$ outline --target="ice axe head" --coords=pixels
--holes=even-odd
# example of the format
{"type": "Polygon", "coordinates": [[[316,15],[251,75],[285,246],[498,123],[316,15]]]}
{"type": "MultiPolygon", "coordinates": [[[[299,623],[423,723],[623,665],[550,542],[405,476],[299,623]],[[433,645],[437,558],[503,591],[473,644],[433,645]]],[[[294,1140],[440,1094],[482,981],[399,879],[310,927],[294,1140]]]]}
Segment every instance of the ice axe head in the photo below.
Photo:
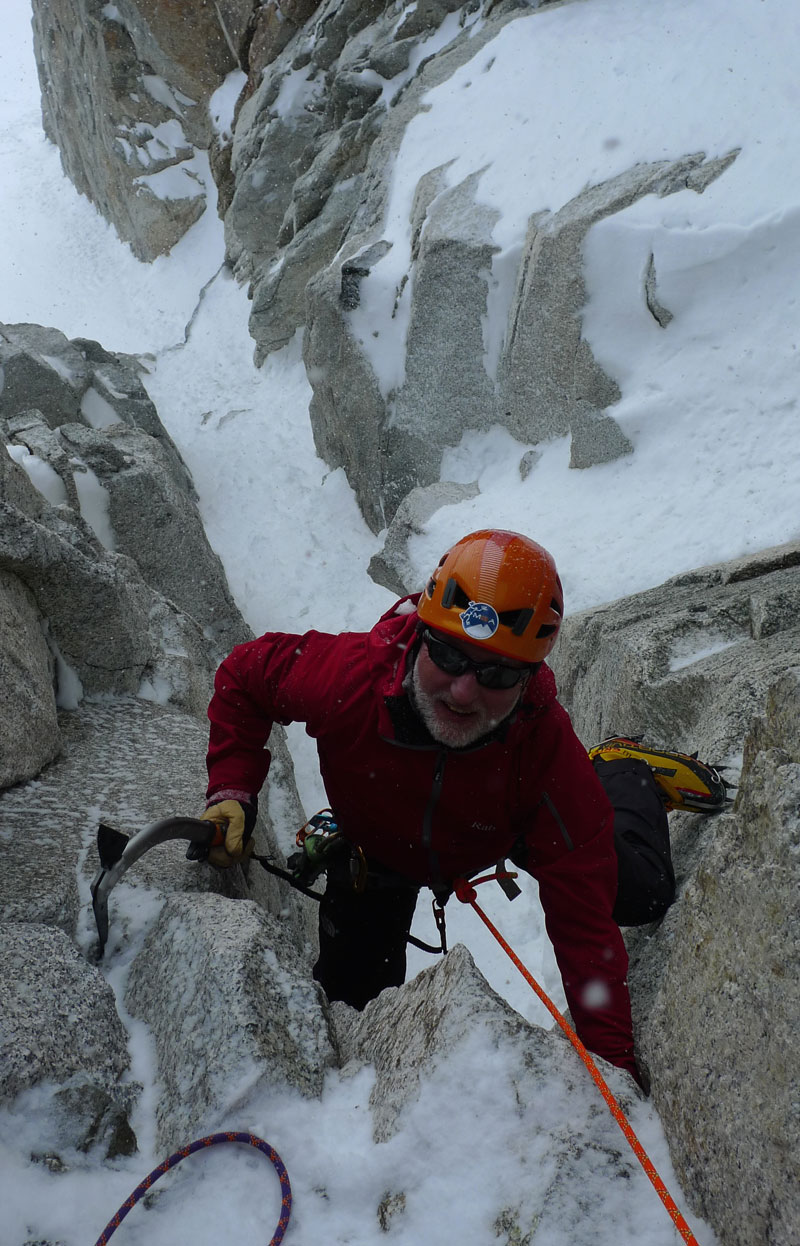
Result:
{"type": "Polygon", "coordinates": [[[98,826],[97,843],[100,862],[103,870],[109,870],[119,861],[129,841],[129,837],[122,832],[102,823],[98,826]]]}

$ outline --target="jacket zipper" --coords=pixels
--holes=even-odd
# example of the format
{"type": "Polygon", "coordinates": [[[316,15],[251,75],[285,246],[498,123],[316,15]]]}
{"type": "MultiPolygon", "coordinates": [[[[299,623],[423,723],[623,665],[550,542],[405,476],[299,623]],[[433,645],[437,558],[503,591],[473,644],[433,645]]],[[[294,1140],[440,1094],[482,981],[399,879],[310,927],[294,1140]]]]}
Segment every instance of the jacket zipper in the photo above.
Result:
{"type": "Polygon", "coordinates": [[[433,817],[441,794],[446,757],[446,751],[440,751],[437,755],[436,763],[430,792],[423,816],[422,831],[422,845],[428,853],[430,868],[430,876],[432,880],[439,877],[438,860],[438,854],[432,850],[433,817]]]}
{"type": "Polygon", "coordinates": [[[545,804],[559,829],[569,851],[574,851],[574,844],[564,823],[554,803],[547,792],[545,790],[542,795],[542,800],[545,804]]]}

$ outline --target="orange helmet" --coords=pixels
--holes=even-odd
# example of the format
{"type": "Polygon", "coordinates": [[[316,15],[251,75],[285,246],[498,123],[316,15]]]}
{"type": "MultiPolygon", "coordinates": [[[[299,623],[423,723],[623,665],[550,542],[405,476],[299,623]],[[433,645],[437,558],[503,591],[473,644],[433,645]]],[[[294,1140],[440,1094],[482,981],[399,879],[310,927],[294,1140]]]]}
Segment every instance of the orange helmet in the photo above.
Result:
{"type": "Polygon", "coordinates": [[[427,626],[461,639],[485,645],[488,651],[530,664],[541,662],[554,647],[563,617],[563,591],[553,558],[546,549],[521,534],[499,530],[481,530],[464,537],[443,556],[424,589],[417,607],[420,618],[427,626]]]}

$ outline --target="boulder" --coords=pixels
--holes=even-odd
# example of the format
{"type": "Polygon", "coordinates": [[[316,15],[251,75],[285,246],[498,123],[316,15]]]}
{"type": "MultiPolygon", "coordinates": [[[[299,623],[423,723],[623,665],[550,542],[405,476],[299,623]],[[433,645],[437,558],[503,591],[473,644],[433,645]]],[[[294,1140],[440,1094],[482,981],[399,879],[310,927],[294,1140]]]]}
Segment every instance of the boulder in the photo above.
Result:
{"type": "Polygon", "coordinates": [[[485,431],[501,420],[494,383],[485,364],[484,325],[487,314],[488,279],[495,247],[491,235],[499,214],[479,203],[477,195],[481,173],[474,173],[456,186],[441,189],[411,226],[416,245],[412,250],[409,319],[405,347],[405,375],[388,421],[387,452],[389,471],[385,480],[386,513],[393,515],[403,498],[414,488],[439,481],[443,449],[458,445],[466,428],[485,431]]]}
{"type": "Polygon", "coordinates": [[[46,413],[52,427],[79,418],[81,400],[90,383],[90,369],[79,347],[71,343],[59,330],[36,325],[18,325],[0,324],[0,416],[8,418],[35,407],[46,413]]]}
{"type": "MultiPolygon", "coordinates": [[[[399,1229],[410,1240],[416,1240],[410,1219],[429,1198],[442,1198],[448,1172],[458,1171],[464,1189],[464,1173],[475,1173],[467,1207],[453,1207],[454,1237],[467,1219],[476,1240],[497,1240],[511,1246],[527,1242],[591,1242],[598,1226],[595,1201],[576,1197],[575,1190],[596,1185],[598,1170],[624,1182],[625,1208],[620,1205],[613,1224],[626,1241],[646,1241],[658,1216],[663,1213],[645,1175],[574,1050],[559,1029],[544,1030],[526,1021],[490,989],[463,945],[455,945],[442,960],[404,986],[386,990],[360,1014],[338,1003],[331,1008],[335,1039],[345,1075],[357,1072],[366,1064],[375,1070],[370,1100],[374,1139],[399,1151],[413,1139],[419,1170],[415,1187],[406,1189],[396,1180],[388,1185],[375,1212],[383,1231],[399,1229]],[[504,1154],[505,1183],[483,1186],[480,1155],[499,1150],[504,1154]],[[565,1204],[569,1205],[569,1221],[565,1229],[565,1204]]],[[[629,1075],[600,1061],[602,1073],[640,1138],[647,1136],[649,1110],[629,1075]]],[[[661,1157],[653,1149],[651,1158],[661,1168],[661,1157]]]]}
{"type": "Polygon", "coordinates": [[[107,1159],[136,1150],[136,1141],[128,1119],[136,1088],[119,1084],[129,1065],[126,1033],[118,1016],[112,990],[95,968],[85,962],[64,932],[37,924],[4,921],[1,926],[4,953],[0,965],[0,1010],[4,1020],[0,1033],[0,1101],[6,1106],[24,1094],[28,1119],[37,1119],[41,1144],[51,1165],[66,1166],[60,1152],[103,1144],[107,1159]],[[37,1097],[24,1093],[39,1089],[37,1097]]]}
{"type": "Polygon", "coordinates": [[[498,367],[499,404],[503,423],[519,441],[537,443],[570,433],[572,437],[570,466],[581,469],[631,453],[633,448],[606,410],[620,400],[620,393],[614,381],[599,366],[581,332],[581,313],[586,301],[582,251],[587,232],[596,222],[619,212],[648,194],[666,195],[690,188],[700,193],[730,165],[738,154],[735,150],[723,158],[706,161],[704,153],[693,154],[674,162],[662,161],[637,165],[610,181],[589,187],[554,213],[538,211],[532,215],[519,264],[517,284],[509,312],[507,332],[498,367]]]}
{"type": "Polygon", "coordinates": [[[690,752],[698,748],[705,759],[736,765],[750,721],[763,710],[768,688],[781,673],[796,662],[800,632],[800,574],[800,543],[793,543],[759,554],[682,574],[651,590],[567,618],[550,663],[579,736],[588,746],[613,733],[645,735],[649,742],[690,752]]]}
{"type": "Polygon", "coordinates": [[[285,925],[249,901],[231,902],[216,896],[169,897],[131,968],[125,1003],[132,1014],[145,1020],[154,1036],[162,1091],[156,1112],[159,1146],[167,1149],[214,1126],[230,1107],[233,1094],[237,1099],[257,1085],[292,1086],[307,1095],[320,1095],[325,1069],[335,1062],[318,994],[307,963],[299,955],[285,925]]]}
{"type": "Polygon", "coordinates": [[[60,429],[60,437],[75,471],[76,461],[93,473],[107,497],[107,515],[116,551],[133,559],[146,582],[198,624],[217,652],[227,652],[248,637],[228,588],[220,560],[210,547],[197,512],[193,491],[187,489],[184,470],[176,474],[171,460],[160,442],[141,430],[118,426],[102,431],[67,424],[60,429]]]}
{"type": "Polygon", "coordinates": [[[153,654],[149,613],[152,597],[132,562],[104,551],[90,529],[74,514],[66,520],[53,508],[39,523],[29,519],[14,507],[0,503],[0,569],[18,576],[32,594],[42,615],[50,620],[51,636],[68,668],[75,672],[86,692],[136,691],[153,654]]]}
{"type": "Polygon", "coordinates": [[[12,434],[27,432],[43,422],[56,431],[64,424],[78,422],[102,432],[119,423],[141,431],[156,439],[169,459],[173,473],[191,491],[191,479],[141,380],[144,365],[136,358],[119,352],[107,351],[96,341],[80,338],[71,341],[57,329],[31,324],[2,324],[0,328],[0,416],[12,434]]]}
{"type": "MultiPolygon", "coordinates": [[[[82,702],[76,709],[59,713],[62,753],[33,783],[22,783],[0,794],[0,817],[6,837],[0,881],[0,908],[10,920],[54,925],[95,947],[94,919],[88,907],[88,885],[100,868],[95,841],[100,820],[131,836],[153,822],[175,815],[197,816],[202,810],[207,779],[204,763],[208,737],[207,723],[174,708],[131,697],[82,702]]],[[[256,865],[223,871],[185,859],[185,844],[173,842],[154,848],[133,865],[109,897],[110,951],[120,946],[152,912],[147,903],[174,892],[215,891],[225,895],[252,898],[283,919],[295,945],[312,953],[314,936],[312,907],[256,865]],[[144,916],[137,919],[137,888],[144,916]]],[[[276,838],[287,844],[305,820],[294,786],[291,764],[281,728],[275,728],[271,742],[274,776],[262,802],[256,833],[256,848],[280,863],[284,859],[276,838]]]]}

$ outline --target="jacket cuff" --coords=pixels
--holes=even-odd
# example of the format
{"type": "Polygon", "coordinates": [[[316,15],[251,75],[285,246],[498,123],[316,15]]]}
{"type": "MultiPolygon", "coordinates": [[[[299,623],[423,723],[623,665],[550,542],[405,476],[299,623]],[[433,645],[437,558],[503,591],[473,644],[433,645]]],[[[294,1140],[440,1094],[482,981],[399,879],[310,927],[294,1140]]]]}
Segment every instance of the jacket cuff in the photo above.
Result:
{"type": "Polygon", "coordinates": [[[239,789],[231,789],[229,788],[216,791],[206,799],[206,809],[225,800],[231,800],[257,808],[257,798],[250,793],[239,789]]]}

